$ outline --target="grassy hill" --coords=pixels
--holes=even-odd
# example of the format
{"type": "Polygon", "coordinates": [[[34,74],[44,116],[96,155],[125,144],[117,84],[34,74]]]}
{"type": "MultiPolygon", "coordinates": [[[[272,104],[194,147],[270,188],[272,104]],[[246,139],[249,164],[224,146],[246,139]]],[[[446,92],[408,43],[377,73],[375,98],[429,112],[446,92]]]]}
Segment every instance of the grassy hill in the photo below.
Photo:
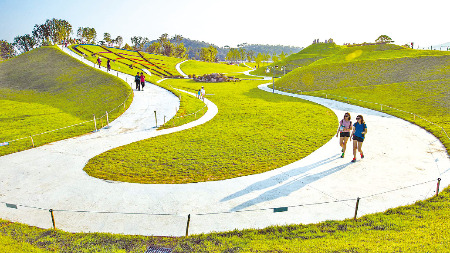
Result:
{"type": "MultiPolygon", "coordinates": [[[[29,136],[33,136],[34,145],[38,146],[50,142],[86,133],[94,130],[94,122],[80,123],[91,120],[95,114],[98,118],[104,115],[106,111],[112,111],[109,116],[111,121],[121,114],[123,110],[113,110],[126,100],[126,107],[132,102],[131,88],[120,79],[93,69],[68,56],[55,47],[42,47],[21,55],[15,58],[0,63],[0,103],[2,110],[2,115],[0,119],[0,128],[4,130],[0,134],[0,142],[4,142],[24,138],[20,140],[12,142],[8,145],[0,148],[0,154],[2,155],[33,147],[29,136]],[[41,135],[37,134],[68,126],[74,124],[81,124],[77,126],[41,135]]],[[[106,119],[98,119],[98,127],[105,123],[106,119]]]]}
{"type": "Polygon", "coordinates": [[[220,180],[265,172],[293,162],[306,156],[327,142],[335,132],[336,117],[330,110],[316,104],[289,97],[268,93],[256,87],[265,81],[244,81],[233,83],[200,83],[190,80],[173,80],[172,86],[191,91],[198,90],[200,86],[204,86],[208,94],[215,94],[207,97],[218,106],[219,112],[210,122],[196,127],[168,135],[161,136],[119,147],[92,158],[85,167],[85,171],[92,176],[105,179],[138,183],[187,183],[220,180]],[[305,119],[312,122],[321,120],[323,128],[318,129],[312,124],[305,125],[300,123],[305,119]],[[138,159],[124,155],[134,150],[138,159]]]}
{"type": "Polygon", "coordinates": [[[243,72],[249,70],[249,69],[250,68],[233,65],[229,65],[224,63],[215,63],[205,62],[193,60],[190,60],[180,65],[181,70],[186,74],[188,75],[192,75],[194,74],[198,76],[201,75],[215,73],[233,74],[234,73],[243,72]]]}
{"type": "MultiPolygon", "coordinates": [[[[286,73],[287,73],[297,68],[309,65],[310,64],[321,59],[334,55],[337,52],[344,48],[333,43],[321,43],[319,44],[313,44],[305,48],[299,52],[291,55],[287,57],[284,61],[280,61],[263,66],[250,73],[254,75],[267,76],[273,75],[265,72],[267,67],[271,67],[276,65],[281,66],[286,66],[286,73]]],[[[277,71],[274,76],[279,76],[283,75],[283,71],[277,71]]]]}

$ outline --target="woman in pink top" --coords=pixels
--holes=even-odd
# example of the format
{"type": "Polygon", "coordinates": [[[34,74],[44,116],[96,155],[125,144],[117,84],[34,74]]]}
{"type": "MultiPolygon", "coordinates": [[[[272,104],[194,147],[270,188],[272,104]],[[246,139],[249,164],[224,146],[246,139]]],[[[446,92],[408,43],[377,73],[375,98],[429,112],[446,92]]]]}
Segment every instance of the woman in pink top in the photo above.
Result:
{"type": "Polygon", "coordinates": [[[345,153],[346,147],[347,142],[350,136],[350,132],[352,129],[352,125],[350,113],[346,112],[343,119],[339,122],[339,127],[336,134],[336,137],[338,137],[338,133],[340,133],[339,145],[340,145],[342,149],[341,148],[342,155],[341,153],[341,158],[343,158],[345,153]]]}
{"type": "Polygon", "coordinates": [[[142,92],[145,85],[145,77],[143,72],[141,72],[140,78],[142,90],[142,92]]]}

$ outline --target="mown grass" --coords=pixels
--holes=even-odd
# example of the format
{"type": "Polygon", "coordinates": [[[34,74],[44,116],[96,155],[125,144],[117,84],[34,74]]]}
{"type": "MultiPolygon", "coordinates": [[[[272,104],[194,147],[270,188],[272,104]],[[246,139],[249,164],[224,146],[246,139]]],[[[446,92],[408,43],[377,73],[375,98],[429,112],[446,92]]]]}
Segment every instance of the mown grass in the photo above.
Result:
{"type": "MultiPolygon", "coordinates": [[[[272,76],[272,73],[266,73],[267,67],[280,66],[286,66],[286,73],[287,73],[297,68],[306,66],[316,61],[333,55],[341,50],[344,46],[339,46],[335,44],[328,44],[323,43],[319,44],[314,44],[307,47],[303,49],[299,52],[291,55],[287,57],[282,61],[275,62],[268,65],[261,66],[255,70],[249,73],[251,74],[261,76],[272,76]]],[[[279,70],[275,70],[275,76],[279,77],[283,75],[284,71],[279,70]]]]}
{"type": "Polygon", "coordinates": [[[174,252],[448,252],[448,243],[450,239],[450,191],[448,187],[437,196],[424,201],[419,201],[412,205],[390,209],[382,213],[370,214],[359,218],[356,222],[352,220],[336,221],[327,221],[315,224],[301,225],[272,226],[262,229],[256,229],[236,230],[227,232],[192,235],[188,237],[153,237],[117,235],[101,233],[69,233],[58,230],[42,229],[17,223],[0,220],[0,246],[4,245],[15,252],[45,252],[49,251],[64,252],[144,252],[145,248],[150,245],[167,248],[172,248],[174,252]]]}
{"type": "Polygon", "coordinates": [[[198,76],[201,75],[215,73],[221,73],[225,74],[232,73],[243,72],[249,70],[249,69],[250,68],[233,65],[229,65],[225,63],[215,63],[203,62],[194,60],[190,60],[180,65],[181,70],[186,74],[188,75],[192,75],[194,74],[198,76]]]}
{"type": "Polygon", "coordinates": [[[218,106],[219,112],[210,122],[191,129],[134,143],[111,150],[93,158],[89,161],[84,170],[91,176],[106,179],[138,183],[161,183],[165,184],[198,182],[220,180],[259,173],[277,168],[303,158],[327,142],[332,136],[335,130],[336,118],[332,111],[316,104],[259,90],[257,86],[262,81],[243,81],[236,83],[197,83],[191,80],[181,80],[173,85],[186,90],[194,91],[204,85],[208,94],[215,94],[208,98],[218,106]],[[304,124],[304,122],[314,122],[321,121],[322,127],[318,130],[314,124],[304,124]],[[123,156],[132,150],[137,151],[136,158],[123,156]]]}
{"type": "Polygon", "coordinates": [[[102,61],[100,65],[106,68],[107,64],[107,58],[111,59],[111,69],[134,76],[138,72],[143,72],[146,77],[146,80],[154,83],[161,79],[162,75],[168,76],[175,75],[179,75],[179,74],[175,67],[177,63],[181,62],[183,59],[173,57],[169,57],[141,52],[142,56],[137,52],[107,47],[108,51],[100,46],[94,45],[74,45],[70,47],[75,53],[80,54],[76,51],[78,50],[85,54],[85,59],[90,61],[98,67],[97,59],[100,55],[102,61]],[[143,69],[148,69],[143,66],[147,66],[152,75],[148,75],[143,69]],[[131,64],[134,68],[129,68],[131,64]],[[74,50],[75,46],[77,50],[74,50]]]}
{"type": "MultiPolygon", "coordinates": [[[[159,129],[165,129],[183,125],[196,120],[203,116],[208,110],[204,102],[196,97],[174,89],[173,86],[177,86],[176,84],[181,81],[178,79],[167,79],[159,83],[160,86],[170,90],[180,98],[180,107],[174,117],[158,128],[159,129]]],[[[197,94],[194,90],[193,93],[197,94]]]]}
{"type": "Polygon", "coordinates": [[[123,106],[118,108],[121,103],[125,102],[125,109],[131,103],[133,96],[130,87],[120,79],[106,74],[100,71],[95,71],[91,68],[68,56],[55,47],[42,47],[9,60],[0,63],[0,103],[2,110],[2,114],[0,118],[0,126],[3,130],[0,134],[0,142],[8,142],[13,140],[20,139],[12,142],[7,146],[0,147],[0,155],[4,155],[33,147],[29,136],[33,136],[34,145],[39,146],[51,142],[87,133],[95,130],[93,121],[73,127],[38,135],[41,133],[92,120],[95,114],[97,119],[97,128],[106,125],[106,118],[101,118],[108,110],[110,122],[124,112],[123,106]]]}
{"type": "Polygon", "coordinates": [[[293,71],[275,83],[276,88],[298,93],[300,89],[303,94],[325,97],[358,105],[380,111],[382,107],[377,104],[385,104],[383,111],[412,122],[427,129],[440,139],[449,151],[450,147],[450,141],[440,128],[433,125],[411,114],[414,113],[443,127],[446,132],[450,133],[450,54],[446,52],[439,52],[447,54],[435,56],[422,56],[426,54],[433,54],[433,52],[420,51],[418,57],[411,57],[411,50],[397,50],[393,52],[383,52],[384,57],[390,56],[393,58],[385,59],[353,61],[342,63],[335,63],[317,64],[293,71]],[[406,113],[386,107],[388,106],[409,112],[411,113],[406,113]],[[400,51],[406,53],[407,57],[400,57],[400,51]],[[358,100],[368,101],[374,103],[367,103],[358,100]]]}

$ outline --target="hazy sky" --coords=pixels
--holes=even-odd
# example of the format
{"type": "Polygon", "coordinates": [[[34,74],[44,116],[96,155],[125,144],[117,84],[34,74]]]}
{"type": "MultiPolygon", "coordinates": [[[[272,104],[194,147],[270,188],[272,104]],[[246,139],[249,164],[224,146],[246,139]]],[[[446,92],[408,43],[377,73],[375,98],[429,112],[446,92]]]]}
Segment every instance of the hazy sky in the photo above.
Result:
{"type": "Polygon", "coordinates": [[[307,1],[295,0],[162,0],[82,0],[78,1],[46,0],[0,0],[0,39],[12,42],[15,36],[31,33],[34,25],[44,23],[46,19],[57,18],[66,20],[73,25],[74,32],[79,27],[94,27],[97,32],[97,40],[103,39],[103,33],[109,32],[113,38],[119,35],[123,37],[128,44],[132,36],[141,36],[156,40],[162,33],[167,33],[171,36],[179,34],[187,38],[208,42],[221,46],[235,46],[240,43],[263,44],[275,44],[299,46],[308,46],[317,37],[321,42],[332,37],[337,44],[372,42],[380,35],[389,35],[398,45],[413,42],[422,47],[450,42],[449,21],[450,0],[409,1],[385,0],[351,0],[347,1],[331,0],[313,0],[307,1]]]}

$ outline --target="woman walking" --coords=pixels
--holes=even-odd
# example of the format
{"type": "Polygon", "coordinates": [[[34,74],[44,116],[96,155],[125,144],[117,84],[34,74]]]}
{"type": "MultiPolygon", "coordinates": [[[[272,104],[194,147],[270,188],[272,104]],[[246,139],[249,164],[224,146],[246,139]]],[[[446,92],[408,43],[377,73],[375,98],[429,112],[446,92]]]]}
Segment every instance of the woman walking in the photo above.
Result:
{"type": "Polygon", "coordinates": [[[142,91],[144,91],[145,81],[145,77],[143,72],[141,72],[140,79],[142,91]]]}
{"type": "Polygon", "coordinates": [[[342,149],[341,148],[342,155],[341,153],[341,158],[344,158],[345,153],[346,149],[346,145],[350,136],[350,131],[352,130],[352,126],[351,117],[349,112],[346,112],[343,119],[339,122],[339,127],[336,134],[337,138],[339,133],[340,136],[339,141],[339,145],[340,145],[342,149]]]}
{"type": "Polygon", "coordinates": [[[135,77],[136,89],[136,90],[140,91],[140,76],[138,71],[135,77]]]}
{"type": "Polygon", "coordinates": [[[356,162],[356,150],[358,150],[362,159],[364,156],[362,149],[362,145],[365,137],[365,135],[367,132],[367,126],[365,123],[362,115],[358,115],[356,118],[357,122],[353,125],[353,131],[352,135],[353,139],[353,160],[350,162],[356,162]]]}

